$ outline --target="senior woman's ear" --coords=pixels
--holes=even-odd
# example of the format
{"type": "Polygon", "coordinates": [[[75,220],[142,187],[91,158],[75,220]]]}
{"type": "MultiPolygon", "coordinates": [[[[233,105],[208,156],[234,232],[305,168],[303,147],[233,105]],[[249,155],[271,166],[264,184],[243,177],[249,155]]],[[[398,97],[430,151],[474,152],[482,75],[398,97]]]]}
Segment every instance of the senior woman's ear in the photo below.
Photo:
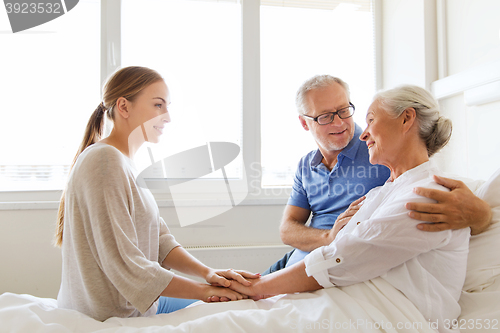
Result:
{"type": "Polygon", "coordinates": [[[416,119],[416,112],[414,108],[408,108],[403,111],[402,116],[403,123],[402,124],[404,132],[408,131],[412,128],[415,123],[416,119]]]}

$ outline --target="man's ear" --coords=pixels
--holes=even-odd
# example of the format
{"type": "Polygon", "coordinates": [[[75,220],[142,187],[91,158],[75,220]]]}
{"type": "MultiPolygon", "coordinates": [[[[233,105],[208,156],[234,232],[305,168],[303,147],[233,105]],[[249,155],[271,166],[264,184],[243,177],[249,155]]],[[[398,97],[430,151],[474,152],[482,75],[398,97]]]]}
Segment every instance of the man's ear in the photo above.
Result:
{"type": "Polygon", "coordinates": [[[129,101],[123,97],[119,97],[117,100],[115,108],[115,112],[116,112],[121,116],[126,119],[130,116],[129,111],[129,101]]]}
{"type": "Polygon", "coordinates": [[[301,124],[304,129],[304,130],[309,131],[309,128],[305,120],[302,116],[299,115],[298,117],[301,124]]]}

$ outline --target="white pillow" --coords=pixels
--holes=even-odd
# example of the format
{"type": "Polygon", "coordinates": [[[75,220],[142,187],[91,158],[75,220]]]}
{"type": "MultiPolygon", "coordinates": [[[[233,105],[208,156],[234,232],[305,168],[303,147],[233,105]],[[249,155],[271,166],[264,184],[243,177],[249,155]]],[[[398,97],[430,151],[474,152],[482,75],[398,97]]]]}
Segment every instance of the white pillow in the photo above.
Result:
{"type": "Polygon", "coordinates": [[[486,201],[492,209],[492,224],[483,232],[477,235],[471,236],[469,250],[467,270],[466,278],[463,290],[469,292],[478,292],[494,284],[495,280],[500,274],[500,168],[493,176],[476,190],[475,193],[478,197],[486,201]]]}

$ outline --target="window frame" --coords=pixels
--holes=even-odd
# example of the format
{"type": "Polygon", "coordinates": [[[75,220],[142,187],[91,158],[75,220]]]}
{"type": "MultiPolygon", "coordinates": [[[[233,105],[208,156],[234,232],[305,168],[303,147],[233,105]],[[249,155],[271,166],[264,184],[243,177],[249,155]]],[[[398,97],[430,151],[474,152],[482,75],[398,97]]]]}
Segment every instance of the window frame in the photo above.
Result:
{"type": "MultiPolygon", "coordinates": [[[[240,205],[277,205],[285,204],[291,191],[291,186],[262,187],[261,176],[261,141],[260,68],[260,0],[241,0],[242,28],[242,123],[242,153],[244,166],[248,183],[248,196],[240,205]]],[[[121,16],[115,13],[121,13],[121,0],[101,1],[101,61],[100,76],[101,86],[109,76],[121,66],[121,16]]],[[[27,191],[0,191],[0,210],[11,209],[48,209],[57,208],[62,190],[29,190],[27,191]]],[[[381,16],[382,8],[381,2],[372,0],[374,23],[374,32],[376,89],[382,88],[382,42],[380,37],[382,28],[381,16]]],[[[172,198],[168,191],[160,190],[152,190],[155,197],[160,207],[173,207],[172,198]]],[[[195,204],[200,201],[218,201],[214,199],[206,199],[213,196],[204,194],[204,197],[195,197],[191,201],[195,204]]],[[[211,180],[200,179],[196,182],[210,182],[211,180]]]]}

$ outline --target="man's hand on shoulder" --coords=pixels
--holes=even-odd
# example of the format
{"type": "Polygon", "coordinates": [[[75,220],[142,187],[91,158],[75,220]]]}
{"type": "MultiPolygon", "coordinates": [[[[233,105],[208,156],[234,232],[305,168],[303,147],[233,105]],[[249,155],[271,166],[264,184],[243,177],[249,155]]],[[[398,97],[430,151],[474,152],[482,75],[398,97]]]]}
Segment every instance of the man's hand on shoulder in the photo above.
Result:
{"type": "Polygon", "coordinates": [[[362,195],[362,197],[356,200],[349,205],[348,209],[339,215],[333,227],[328,234],[328,244],[332,243],[338,233],[351,219],[358,211],[361,207],[366,197],[362,195]]]}
{"type": "Polygon", "coordinates": [[[410,210],[409,215],[412,218],[430,223],[422,223],[417,226],[420,230],[429,231],[440,231],[450,229],[458,229],[471,227],[471,234],[477,234],[485,230],[490,224],[492,215],[490,206],[484,201],[477,197],[462,181],[436,176],[434,176],[434,180],[439,184],[448,188],[452,191],[448,192],[433,189],[423,188],[415,188],[414,192],[420,195],[437,201],[437,203],[407,203],[406,208],[410,210]]]}

